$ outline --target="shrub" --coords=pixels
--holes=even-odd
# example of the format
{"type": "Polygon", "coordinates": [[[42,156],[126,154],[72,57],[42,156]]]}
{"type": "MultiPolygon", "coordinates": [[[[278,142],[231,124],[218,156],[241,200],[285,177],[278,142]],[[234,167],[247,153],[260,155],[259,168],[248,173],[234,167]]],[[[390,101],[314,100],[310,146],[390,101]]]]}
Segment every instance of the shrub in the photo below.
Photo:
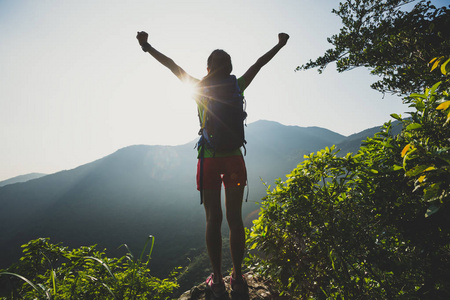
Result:
{"type": "MultiPolygon", "coordinates": [[[[450,232],[449,204],[450,166],[449,91],[438,91],[438,83],[421,94],[413,94],[404,100],[415,110],[407,120],[397,115],[391,115],[403,124],[403,130],[397,137],[390,134],[391,122],[386,123],[378,134],[365,140],[358,153],[339,157],[335,147],[327,148],[309,156],[288,175],[285,182],[278,180],[273,190],[268,189],[268,193],[263,202],[259,219],[255,221],[248,240],[250,249],[258,253],[250,255],[251,264],[263,275],[272,279],[283,292],[298,298],[329,299],[339,298],[356,299],[409,299],[413,298],[430,299],[447,299],[450,295],[450,232]]],[[[441,58],[443,76],[448,76],[445,62],[441,58]]]]}
{"type": "Polygon", "coordinates": [[[71,250],[59,244],[51,244],[48,238],[40,238],[29,242],[23,246],[23,255],[19,263],[0,273],[3,278],[10,278],[11,288],[11,299],[21,298],[30,299],[167,299],[174,289],[178,287],[174,272],[169,279],[160,279],[152,276],[148,267],[153,247],[154,237],[150,235],[138,260],[133,255],[126,245],[122,245],[129,251],[123,257],[117,258],[107,258],[104,251],[97,251],[96,246],[82,247],[71,250]],[[145,254],[146,247],[151,239],[152,242],[149,253],[145,254]]]}

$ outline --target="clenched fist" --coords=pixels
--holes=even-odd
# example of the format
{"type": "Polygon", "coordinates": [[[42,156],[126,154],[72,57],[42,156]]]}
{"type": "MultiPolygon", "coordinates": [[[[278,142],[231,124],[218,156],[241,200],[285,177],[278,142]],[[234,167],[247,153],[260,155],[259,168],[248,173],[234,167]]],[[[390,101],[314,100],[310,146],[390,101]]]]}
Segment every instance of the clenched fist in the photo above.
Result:
{"type": "Polygon", "coordinates": [[[279,44],[282,46],[286,45],[287,42],[289,38],[289,35],[285,33],[279,33],[278,36],[279,40],[279,44]]]}
{"type": "Polygon", "coordinates": [[[137,32],[137,36],[136,37],[138,40],[140,45],[142,46],[147,44],[148,42],[148,34],[146,32],[142,31],[141,32],[137,32]]]}

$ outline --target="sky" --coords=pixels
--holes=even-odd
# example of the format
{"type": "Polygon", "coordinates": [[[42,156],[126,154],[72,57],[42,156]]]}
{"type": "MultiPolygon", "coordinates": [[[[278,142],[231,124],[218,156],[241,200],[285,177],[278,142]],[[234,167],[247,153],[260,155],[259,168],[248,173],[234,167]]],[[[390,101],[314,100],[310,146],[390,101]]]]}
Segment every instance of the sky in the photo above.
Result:
{"type": "MultiPolygon", "coordinates": [[[[330,46],[325,39],[339,31],[342,22],[330,11],[338,6],[339,1],[323,0],[286,0],[282,1],[252,0],[243,1],[179,0],[156,1],[81,0],[0,0],[0,181],[20,175],[36,172],[48,174],[77,167],[108,155],[121,148],[136,144],[155,145],[181,145],[196,139],[199,126],[196,108],[189,86],[183,84],[170,72],[140,48],[135,37],[138,30],[148,32],[151,45],[172,59],[193,77],[202,78],[206,73],[206,59],[214,49],[224,49],[232,56],[233,73],[239,77],[262,55],[278,42],[277,33],[284,32],[290,35],[288,43],[269,64],[262,69],[245,93],[249,124],[258,120],[271,120],[286,125],[323,127],[346,136],[388,122],[391,113],[402,114],[409,110],[399,97],[382,94],[370,88],[370,84],[378,79],[362,68],[338,74],[332,64],[321,75],[315,70],[294,72],[296,67],[323,54],[330,46]]],[[[442,6],[447,1],[434,1],[442,6]]]]}

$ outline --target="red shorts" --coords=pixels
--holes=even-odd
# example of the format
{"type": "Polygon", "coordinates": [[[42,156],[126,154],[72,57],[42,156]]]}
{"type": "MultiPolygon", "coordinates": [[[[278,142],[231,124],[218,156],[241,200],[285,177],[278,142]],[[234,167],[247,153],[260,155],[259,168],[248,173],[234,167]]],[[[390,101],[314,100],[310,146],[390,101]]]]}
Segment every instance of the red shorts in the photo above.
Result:
{"type": "MultiPolygon", "coordinates": [[[[227,157],[223,157],[203,158],[203,189],[211,189],[220,190],[222,182],[223,182],[225,188],[229,187],[246,186],[247,176],[245,163],[242,156],[231,156],[227,157]]],[[[197,165],[197,190],[200,190],[200,158],[197,165]]]]}

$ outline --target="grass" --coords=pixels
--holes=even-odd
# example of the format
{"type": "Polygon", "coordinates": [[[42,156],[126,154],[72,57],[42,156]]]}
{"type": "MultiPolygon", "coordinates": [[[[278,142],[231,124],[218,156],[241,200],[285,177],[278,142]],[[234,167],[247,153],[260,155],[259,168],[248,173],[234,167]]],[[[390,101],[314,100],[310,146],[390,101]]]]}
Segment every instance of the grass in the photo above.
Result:
{"type": "Polygon", "coordinates": [[[148,236],[138,259],[136,259],[126,244],[120,245],[128,251],[121,258],[110,258],[106,256],[104,251],[97,251],[96,246],[82,247],[71,250],[59,244],[51,244],[48,238],[42,238],[33,240],[22,246],[23,250],[23,255],[19,262],[6,270],[1,270],[2,288],[8,285],[8,294],[0,299],[32,298],[41,299],[138,299],[146,298],[157,299],[168,299],[172,293],[178,286],[175,276],[178,274],[174,271],[168,278],[162,279],[152,276],[149,267],[155,241],[155,236],[148,236]]]}

